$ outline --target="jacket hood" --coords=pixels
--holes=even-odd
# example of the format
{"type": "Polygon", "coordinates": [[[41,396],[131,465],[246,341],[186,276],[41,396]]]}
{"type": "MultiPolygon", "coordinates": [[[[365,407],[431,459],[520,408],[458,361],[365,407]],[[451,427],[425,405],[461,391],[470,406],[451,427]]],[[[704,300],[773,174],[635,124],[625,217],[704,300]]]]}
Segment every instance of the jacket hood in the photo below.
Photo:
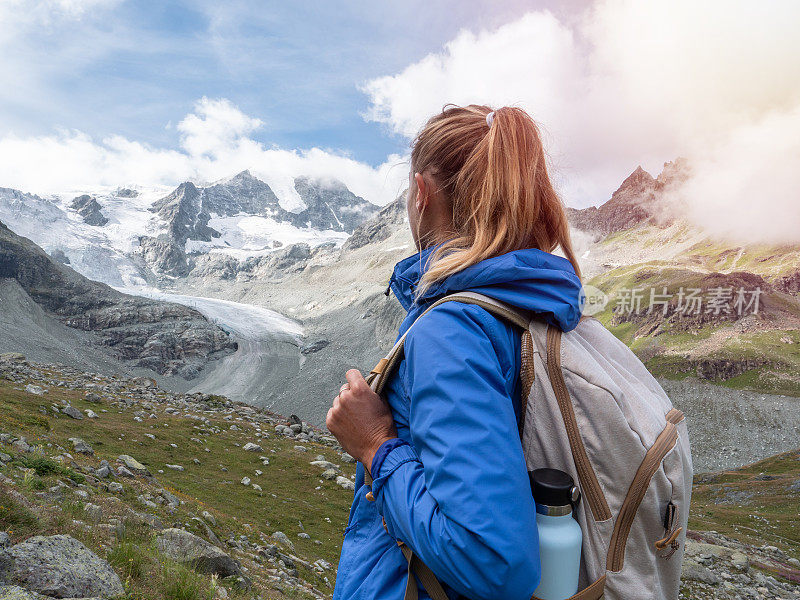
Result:
{"type": "MultiPolygon", "coordinates": [[[[471,291],[483,294],[518,308],[530,311],[541,316],[545,321],[566,331],[573,329],[581,318],[582,285],[570,262],[564,258],[536,249],[521,249],[487,259],[466,268],[431,286],[417,302],[421,305],[425,305],[445,295],[462,291],[471,291]]],[[[434,245],[396,263],[389,286],[405,310],[409,310],[414,304],[414,293],[421,277],[427,268],[431,253],[436,249],[434,245]]]]}

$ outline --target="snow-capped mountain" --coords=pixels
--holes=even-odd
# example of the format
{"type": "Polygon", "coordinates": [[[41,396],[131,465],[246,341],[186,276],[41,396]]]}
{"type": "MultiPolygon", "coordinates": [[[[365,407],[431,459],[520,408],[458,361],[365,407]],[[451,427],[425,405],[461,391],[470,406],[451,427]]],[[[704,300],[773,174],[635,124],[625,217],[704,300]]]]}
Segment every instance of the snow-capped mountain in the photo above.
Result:
{"type": "Polygon", "coordinates": [[[325,244],[340,245],[357,226],[375,214],[379,208],[352,193],[341,182],[296,178],[291,202],[282,202],[268,184],[244,170],[233,177],[204,185],[186,182],[171,190],[167,187],[131,187],[112,189],[76,190],[45,197],[0,187],[0,219],[13,230],[33,240],[52,256],[88,277],[114,286],[130,288],[154,283],[164,277],[181,277],[188,274],[195,258],[207,254],[227,254],[238,259],[265,255],[280,247],[301,242],[313,247],[325,244]],[[303,206],[295,205],[298,196],[303,206]]]}

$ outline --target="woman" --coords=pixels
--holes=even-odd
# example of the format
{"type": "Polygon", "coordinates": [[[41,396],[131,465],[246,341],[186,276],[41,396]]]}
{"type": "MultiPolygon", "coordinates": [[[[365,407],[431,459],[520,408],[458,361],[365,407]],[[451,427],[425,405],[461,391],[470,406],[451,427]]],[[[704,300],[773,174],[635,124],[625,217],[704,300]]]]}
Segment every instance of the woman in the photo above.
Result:
{"type": "MultiPolygon", "coordinates": [[[[326,424],[347,451],[358,460],[355,496],[344,537],[334,599],[402,599],[405,591],[408,564],[396,542],[403,541],[433,571],[451,598],[529,600],[538,583],[540,572],[535,510],[517,426],[524,410],[520,406],[520,332],[479,306],[449,301],[435,308],[417,323],[406,338],[404,359],[386,388],[386,402],[374,393],[357,370],[347,371],[346,381],[328,414],[326,424]],[[363,483],[365,467],[374,479],[371,488],[363,483]]],[[[408,313],[400,328],[401,335],[432,302],[449,293],[470,289],[537,314],[568,332],[580,319],[579,294],[581,285],[563,206],[550,183],[537,126],[521,108],[472,106],[447,108],[429,120],[413,144],[408,202],[409,221],[419,253],[397,263],[389,286],[408,313]],[[560,246],[567,260],[549,253],[560,246]]]]}

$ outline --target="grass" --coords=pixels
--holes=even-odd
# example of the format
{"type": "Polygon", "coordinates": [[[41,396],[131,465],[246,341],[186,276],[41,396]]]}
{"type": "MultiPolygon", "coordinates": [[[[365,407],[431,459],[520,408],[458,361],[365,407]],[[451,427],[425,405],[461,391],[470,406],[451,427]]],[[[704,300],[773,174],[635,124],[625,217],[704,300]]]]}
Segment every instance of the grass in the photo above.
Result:
{"type": "Polygon", "coordinates": [[[33,470],[39,477],[45,477],[51,475],[61,475],[67,477],[76,483],[84,483],[86,479],[84,475],[64,466],[59,462],[40,454],[29,454],[20,456],[15,459],[14,463],[26,468],[33,470]]]}
{"type": "Polygon", "coordinates": [[[700,475],[695,478],[689,527],[696,530],[714,530],[745,542],[760,546],[773,544],[795,558],[800,558],[800,521],[797,517],[800,512],[800,452],[795,450],[760,461],[742,468],[710,475],[700,475]]]}
{"type": "MultiPolygon", "coordinates": [[[[731,318],[709,322],[702,319],[690,319],[674,315],[666,319],[646,314],[650,287],[659,291],[665,287],[673,295],[681,288],[705,288],[709,273],[662,261],[653,261],[647,263],[618,267],[594,278],[589,283],[605,292],[610,297],[606,308],[594,316],[640,357],[654,374],[661,377],[681,379],[696,374],[699,362],[740,363],[741,373],[725,378],[717,378],[714,382],[728,387],[800,396],[800,330],[790,329],[800,316],[800,303],[792,296],[768,291],[763,297],[755,331],[739,331],[731,318]],[[628,320],[622,320],[616,312],[621,291],[636,288],[643,290],[642,311],[628,320]],[[697,353],[698,343],[710,341],[711,350],[697,353]],[[718,335],[719,343],[711,339],[718,335]],[[788,337],[792,343],[786,343],[788,337]]],[[[725,254],[729,258],[738,256],[738,251],[725,254]]],[[[707,256],[714,256],[719,249],[715,247],[707,256]]]]}
{"type": "Polygon", "coordinates": [[[135,579],[141,579],[145,573],[147,565],[150,562],[146,548],[136,543],[129,541],[121,541],[107,554],[107,559],[111,565],[115,567],[117,571],[124,580],[135,579]]]}
{"type": "MultiPolygon", "coordinates": [[[[91,457],[73,453],[75,463],[96,468],[102,458],[114,465],[119,454],[130,454],[145,465],[157,479],[157,483],[119,478],[125,490],[120,494],[111,494],[87,485],[90,502],[102,505],[104,512],[124,518],[126,507],[158,517],[167,527],[178,522],[205,538],[207,532],[193,518],[207,510],[217,521],[211,528],[220,539],[245,535],[251,542],[263,544],[274,531],[284,531],[295,545],[295,554],[311,564],[319,558],[336,565],[352,495],[333,482],[320,479],[321,470],[308,464],[319,454],[342,467],[344,476],[354,472],[354,465],[344,463],[331,447],[304,441],[307,453],[293,449],[300,442],[277,435],[269,424],[261,423],[263,437],[258,440],[254,426],[236,418],[226,421],[224,413],[193,411],[208,419],[208,423],[179,414],[171,415],[164,412],[165,405],[154,404],[147,412],[157,413],[158,419],[133,420],[139,405],[131,408],[116,402],[86,403],[80,391],[52,386],[44,397],[26,393],[20,384],[0,379],[0,431],[26,437],[29,443],[47,451],[16,456],[3,474],[22,479],[20,467],[30,470],[31,485],[19,487],[38,503],[35,493],[52,486],[60,479],[86,485],[85,474],[51,457],[72,449],[68,438],[79,437],[89,442],[96,454],[91,457]],[[185,502],[173,515],[163,506],[147,509],[137,497],[163,487],[185,502]],[[39,413],[41,404],[59,404],[66,402],[79,409],[92,408],[100,418],[75,420],[65,415],[39,413]],[[239,483],[245,475],[264,489],[261,494],[239,483]],[[262,445],[264,452],[246,452],[241,447],[250,440],[262,445]],[[183,473],[166,468],[167,463],[184,465],[183,473]],[[296,537],[301,530],[310,535],[310,540],[296,537]],[[259,456],[268,456],[270,465],[264,466],[259,456]]],[[[209,597],[209,581],[199,588],[196,581],[175,565],[156,566],[134,548],[151,548],[152,530],[128,535],[128,539],[108,539],[98,528],[88,529],[73,525],[73,520],[85,520],[84,502],[73,498],[68,486],[56,508],[33,513],[5,507],[7,495],[0,496],[0,530],[7,529],[27,536],[35,532],[46,534],[68,532],[111,560],[123,578],[131,581],[133,595],[145,599],[209,597]],[[160,572],[174,573],[183,582],[180,586],[155,590],[151,589],[160,572]]],[[[297,562],[299,575],[318,589],[331,591],[336,571],[318,573],[297,562]]],[[[278,592],[269,587],[265,597],[277,597],[278,592]]],[[[224,399],[219,398],[215,405],[224,406],[224,399]]],[[[1,450],[14,454],[7,445],[1,450]]]]}
{"type": "Polygon", "coordinates": [[[201,575],[183,565],[168,559],[162,559],[158,581],[164,600],[202,600],[211,598],[211,584],[210,577],[201,575]]]}
{"type": "Polygon", "coordinates": [[[25,506],[17,500],[6,490],[0,489],[0,530],[7,532],[12,539],[17,540],[25,538],[38,533],[40,529],[39,519],[25,506]]]}

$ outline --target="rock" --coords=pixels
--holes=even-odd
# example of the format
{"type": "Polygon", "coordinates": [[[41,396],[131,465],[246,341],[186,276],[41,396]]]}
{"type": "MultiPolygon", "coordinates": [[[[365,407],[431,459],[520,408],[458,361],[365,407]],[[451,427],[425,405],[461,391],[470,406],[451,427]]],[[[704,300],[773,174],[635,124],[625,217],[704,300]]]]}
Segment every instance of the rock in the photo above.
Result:
{"type": "Polygon", "coordinates": [[[242,485],[249,486],[251,482],[250,478],[245,476],[245,477],[242,478],[241,483],[242,485]]]}
{"type": "Polygon", "coordinates": [[[81,420],[84,418],[82,413],[76,408],[72,406],[68,406],[63,408],[61,412],[72,418],[77,420],[81,420]]]}
{"type": "Polygon", "coordinates": [[[86,503],[84,506],[84,510],[86,514],[88,520],[92,521],[96,523],[101,521],[103,516],[103,512],[101,507],[99,505],[91,503],[86,503]]]}
{"type": "Polygon", "coordinates": [[[195,535],[181,529],[171,528],[163,531],[157,538],[158,549],[172,559],[191,566],[197,570],[205,573],[216,574],[222,577],[226,577],[240,574],[240,567],[233,559],[218,548],[195,535]]]}
{"type": "Polygon", "coordinates": [[[149,470],[141,463],[129,455],[120,455],[118,459],[125,467],[135,474],[140,475],[150,476],[149,470]]]}
{"type": "Polygon", "coordinates": [[[277,531],[272,534],[272,539],[289,548],[294,552],[294,545],[285,533],[281,531],[277,531]]]}
{"type": "Polygon", "coordinates": [[[27,442],[25,438],[21,438],[16,440],[12,443],[12,447],[16,452],[21,453],[27,453],[33,450],[31,446],[27,442]]]}
{"type": "Polygon", "coordinates": [[[69,439],[73,446],[73,450],[79,453],[93,456],[94,452],[91,446],[81,438],[74,437],[69,439]]]}
{"type": "Polygon", "coordinates": [[[248,442],[243,446],[243,450],[247,451],[256,452],[263,452],[263,450],[261,446],[257,444],[250,442],[248,442]]]}
{"type": "Polygon", "coordinates": [[[102,226],[108,223],[108,219],[102,213],[100,204],[97,202],[96,198],[87,194],[84,194],[73,199],[70,207],[78,213],[86,224],[93,226],[102,226]]]}
{"type": "Polygon", "coordinates": [[[178,471],[183,471],[185,470],[183,466],[176,464],[166,464],[165,466],[170,469],[178,471]]]}
{"type": "Polygon", "coordinates": [[[312,354],[317,352],[328,346],[330,342],[325,339],[319,339],[309,344],[301,346],[301,354],[306,355],[312,354]]]}
{"type": "Polygon", "coordinates": [[[354,490],[355,486],[353,481],[343,476],[338,476],[336,479],[336,483],[345,489],[350,490],[354,490]]]}
{"type": "Polygon", "coordinates": [[[108,486],[109,491],[113,493],[119,493],[123,492],[123,487],[121,483],[115,482],[111,482],[108,486]]]}
{"type": "Polygon", "coordinates": [[[123,466],[119,466],[121,467],[118,467],[117,472],[120,476],[131,478],[135,477],[134,473],[130,471],[130,470],[123,466]]]}
{"type": "Polygon", "coordinates": [[[86,416],[91,419],[94,418],[99,418],[99,417],[95,412],[90,409],[86,409],[85,412],[86,416]]]}
{"type": "Polygon", "coordinates": [[[215,517],[210,513],[207,511],[203,511],[201,514],[202,518],[207,522],[213,526],[216,526],[217,524],[215,517]]]}
{"type": "Polygon", "coordinates": [[[103,465],[95,470],[95,475],[99,478],[104,479],[110,476],[111,470],[108,465],[103,465]]]}
{"type": "Polygon", "coordinates": [[[260,493],[261,492],[263,491],[260,485],[256,484],[252,484],[252,489],[260,493]]]}
{"type": "Polygon", "coordinates": [[[31,384],[27,384],[25,387],[25,391],[32,394],[37,395],[42,395],[46,392],[45,391],[42,387],[35,385],[31,384]]]}
{"type": "Polygon", "coordinates": [[[336,480],[336,479],[339,475],[337,471],[333,469],[326,469],[321,475],[322,478],[328,480],[336,480]]]}
{"type": "Polygon", "coordinates": [[[309,463],[312,465],[323,469],[324,470],[332,469],[337,472],[341,472],[339,466],[332,463],[326,460],[316,460],[309,463]]]}
{"type": "Polygon", "coordinates": [[[167,504],[175,508],[179,507],[182,501],[178,497],[167,490],[163,489],[159,491],[160,496],[167,502],[167,504]]]}
{"type": "Polygon", "coordinates": [[[47,600],[48,597],[25,589],[19,586],[13,585],[9,585],[7,586],[0,584],[0,600],[47,600]]]}
{"type": "Polygon", "coordinates": [[[35,536],[2,552],[13,560],[6,580],[32,591],[56,598],[87,598],[91,597],[112,598],[123,595],[125,591],[119,578],[107,562],[101,559],[90,551],[79,541],[67,535],[56,535],[52,536],[35,536]]]}
{"type": "Polygon", "coordinates": [[[742,571],[746,571],[749,567],[750,562],[748,557],[744,553],[738,552],[733,552],[730,558],[732,566],[737,569],[742,571]]]}
{"type": "Polygon", "coordinates": [[[713,572],[709,569],[692,560],[686,559],[682,566],[682,579],[686,580],[697,581],[711,585],[718,585],[722,580],[713,572]]]}
{"type": "Polygon", "coordinates": [[[7,548],[10,544],[10,538],[7,532],[3,531],[0,531],[0,549],[7,548]]]}

